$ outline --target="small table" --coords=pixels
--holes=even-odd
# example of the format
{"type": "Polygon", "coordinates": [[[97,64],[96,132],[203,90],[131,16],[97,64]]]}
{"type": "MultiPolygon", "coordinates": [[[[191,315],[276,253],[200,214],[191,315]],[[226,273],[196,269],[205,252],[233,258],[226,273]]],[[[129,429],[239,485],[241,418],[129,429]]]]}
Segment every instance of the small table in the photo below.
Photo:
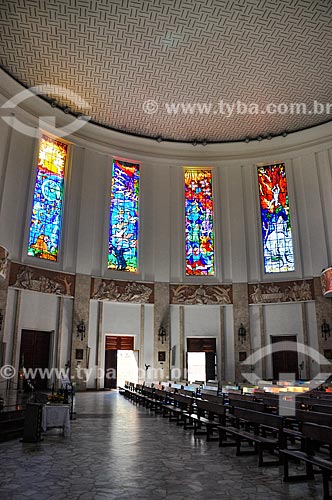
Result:
{"type": "Polygon", "coordinates": [[[61,404],[57,405],[54,404],[50,405],[47,404],[43,406],[42,419],[42,430],[45,431],[49,428],[56,427],[62,427],[64,436],[70,436],[70,409],[68,405],[61,404]]]}

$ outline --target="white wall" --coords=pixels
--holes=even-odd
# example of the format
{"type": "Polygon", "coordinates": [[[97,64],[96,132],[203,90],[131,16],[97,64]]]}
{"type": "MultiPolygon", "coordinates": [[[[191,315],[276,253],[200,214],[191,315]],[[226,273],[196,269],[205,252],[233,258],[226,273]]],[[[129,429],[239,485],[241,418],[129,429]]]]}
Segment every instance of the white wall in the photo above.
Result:
{"type": "Polygon", "coordinates": [[[221,336],[220,313],[220,306],[184,306],[184,351],[187,352],[187,339],[190,337],[211,337],[216,339],[217,366],[219,371],[218,378],[221,379],[221,336]]]}
{"type": "MultiPolygon", "coordinates": [[[[142,160],[141,175],[140,265],[138,275],[106,270],[107,257],[112,151],[107,154],[77,145],[72,145],[66,181],[64,220],[59,262],[43,261],[25,255],[31,209],[32,191],[36,166],[36,140],[12,130],[7,126],[2,139],[7,138],[8,153],[0,166],[3,176],[3,191],[0,218],[0,243],[9,250],[11,259],[46,268],[123,279],[175,282],[224,282],[269,281],[273,279],[286,279],[305,278],[319,275],[322,268],[331,264],[332,232],[328,219],[332,208],[332,148],[330,143],[317,146],[317,152],[308,152],[303,149],[278,155],[280,161],[285,161],[290,199],[291,217],[296,258],[296,271],[286,274],[263,275],[262,248],[258,197],[256,163],[266,158],[257,158],[258,161],[224,160],[221,151],[219,160],[208,163],[213,170],[215,204],[216,260],[216,276],[203,278],[184,277],[184,247],[183,166],[187,163],[184,158],[173,159],[168,166],[162,158],[142,160]]],[[[0,146],[5,150],[7,145],[2,142],[0,146]]],[[[268,157],[272,163],[275,155],[268,157]]]]}
{"type": "MultiPolygon", "coordinates": [[[[11,259],[38,267],[116,279],[158,281],[176,283],[221,283],[289,280],[319,276],[322,268],[332,264],[332,227],[329,221],[332,207],[332,123],[270,141],[192,147],[191,145],[161,143],[125,136],[88,124],[76,135],[66,138],[71,145],[66,183],[64,219],[59,263],[44,261],[25,255],[37,154],[37,140],[23,135],[0,120],[0,244],[9,249],[11,259]],[[140,265],[138,274],[110,271],[106,268],[107,256],[111,167],[113,155],[141,162],[140,205],[140,265]],[[256,164],[276,161],[286,162],[296,263],[295,272],[286,274],[265,275],[263,269],[256,164]],[[183,167],[194,165],[213,168],[216,244],[216,277],[184,277],[184,240],[183,167]]],[[[23,292],[18,328],[27,328],[56,330],[59,312],[57,297],[29,292],[23,292]]],[[[107,333],[135,335],[136,347],[139,347],[140,305],[105,303],[103,307],[102,336],[107,333]]],[[[272,304],[263,306],[267,340],[271,334],[296,334],[303,339],[303,328],[300,304],[272,304]]],[[[220,337],[220,312],[217,306],[185,306],[185,336],[202,335],[220,337]]],[[[234,345],[233,308],[227,305],[224,309],[226,379],[234,378],[234,345]]],[[[144,362],[153,365],[153,305],[144,305],[144,362]]],[[[15,291],[9,290],[4,340],[8,343],[6,361],[11,360],[11,345],[14,328],[15,291]]],[[[65,299],[63,319],[63,342],[61,352],[61,364],[68,358],[71,327],[72,299],[65,299]]],[[[90,367],[95,362],[97,343],[97,303],[91,301],[89,333],[90,367]]],[[[179,308],[171,305],[171,347],[176,346],[176,365],[179,365],[179,308]]],[[[250,328],[253,349],[260,347],[260,326],[257,306],[250,306],[250,328]]],[[[317,348],[315,304],[306,304],[309,343],[317,348]]],[[[0,85],[0,104],[19,86],[1,72],[0,85]]],[[[18,108],[15,113],[37,125],[36,118],[26,110],[18,108]]],[[[30,104],[37,114],[46,104],[36,98],[30,104]]],[[[271,362],[267,371],[271,376],[271,362]]]]}
{"type": "MultiPolygon", "coordinates": [[[[271,336],[276,335],[296,335],[298,343],[303,343],[303,328],[301,308],[301,303],[284,303],[282,304],[266,304],[263,308],[265,331],[265,341],[266,345],[271,344],[271,336]]],[[[266,362],[267,378],[273,378],[272,363],[272,356],[268,356],[266,362]]],[[[298,359],[299,364],[303,360],[303,356],[299,354],[298,359]]]]}
{"type": "Polygon", "coordinates": [[[64,298],[63,308],[62,325],[62,335],[61,342],[60,359],[59,368],[65,369],[66,363],[70,360],[71,352],[71,344],[72,324],[73,304],[73,300],[70,298],[64,298]]]}
{"type": "MultiPolygon", "coordinates": [[[[102,317],[102,339],[101,358],[99,368],[104,371],[105,365],[105,338],[107,334],[113,335],[134,336],[134,349],[139,351],[140,343],[140,304],[129,304],[110,302],[104,302],[102,305],[103,310],[102,317]]],[[[104,388],[104,380],[101,378],[101,388],[104,388]]]]}

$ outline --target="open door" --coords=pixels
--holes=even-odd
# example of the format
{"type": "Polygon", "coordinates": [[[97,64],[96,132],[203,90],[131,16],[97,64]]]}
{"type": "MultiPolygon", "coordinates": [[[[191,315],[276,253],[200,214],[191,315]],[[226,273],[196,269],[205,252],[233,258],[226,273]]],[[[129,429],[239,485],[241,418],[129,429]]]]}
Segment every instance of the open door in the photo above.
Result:
{"type": "Polygon", "coordinates": [[[206,365],[205,369],[206,377],[206,383],[210,380],[215,380],[216,378],[216,353],[214,352],[205,352],[205,359],[206,365]]]}
{"type": "MultiPolygon", "coordinates": [[[[115,389],[119,386],[121,386],[120,379],[130,380],[131,371],[133,371],[136,363],[137,369],[137,378],[138,376],[138,365],[135,361],[134,346],[134,336],[126,336],[106,335],[105,344],[105,366],[104,389],[115,389]],[[127,372],[129,376],[125,376],[127,372]]],[[[137,356],[138,359],[138,351],[137,356]]]]}
{"type": "Polygon", "coordinates": [[[106,350],[105,353],[105,369],[104,388],[107,389],[115,389],[117,386],[117,350],[106,350]]]}
{"type": "Polygon", "coordinates": [[[139,363],[138,354],[139,354],[137,350],[117,350],[117,387],[124,387],[126,381],[130,381],[134,383],[138,383],[138,361],[139,363]]]}
{"type": "Polygon", "coordinates": [[[215,380],[216,376],[216,338],[206,338],[187,338],[187,365],[188,381],[193,382],[197,381],[206,383],[209,380],[215,380]]]}

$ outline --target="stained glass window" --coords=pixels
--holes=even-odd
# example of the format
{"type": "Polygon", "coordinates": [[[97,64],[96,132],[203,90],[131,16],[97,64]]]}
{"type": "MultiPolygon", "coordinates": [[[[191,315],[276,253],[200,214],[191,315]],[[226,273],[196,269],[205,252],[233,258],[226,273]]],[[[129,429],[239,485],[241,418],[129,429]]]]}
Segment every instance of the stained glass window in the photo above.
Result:
{"type": "Polygon", "coordinates": [[[108,268],[118,270],[133,272],[137,272],[138,268],[138,249],[139,203],[139,181],[140,177],[139,164],[115,159],[113,160],[110,211],[109,250],[108,255],[108,268]]]}
{"type": "Polygon", "coordinates": [[[207,169],[191,168],[185,168],[185,231],[186,253],[186,275],[214,275],[214,238],[213,215],[212,176],[212,171],[207,169]]]}
{"type": "Polygon", "coordinates": [[[33,200],[33,205],[30,226],[28,248],[28,255],[37,257],[48,260],[57,261],[60,242],[62,220],[64,185],[64,179],[67,155],[67,145],[44,135],[42,135],[39,148],[38,165],[37,169],[33,200]]]}
{"type": "Polygon", "coordinates": [[[289,204],[285,166],[283,163],[278,164],[258,167],[258,176],[261,214],[264,261],[265,272],[269,273],[294,271],[294,257],[289,204]]]}

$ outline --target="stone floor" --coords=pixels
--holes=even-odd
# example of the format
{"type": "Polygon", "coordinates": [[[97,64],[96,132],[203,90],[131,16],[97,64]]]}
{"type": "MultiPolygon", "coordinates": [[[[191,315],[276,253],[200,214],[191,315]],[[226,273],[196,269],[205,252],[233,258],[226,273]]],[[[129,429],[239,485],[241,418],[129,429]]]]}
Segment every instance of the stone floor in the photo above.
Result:
{"type": "Polygon", "coordinates": [[[44,440],[38,444],[24,444],[17,440],[0,444],[0,500],[80,500],[133,499],[156,500],[166,498],[176,500],[196,498],[200,500],[229,499],[243,500],[312,499],[322,498],[321,480],[306,483],[284,484],[282,480],[282,469],[278,467],[257,468],[257,457],[251,456],[235,457],[235,448],[219,448],[216,442],[207,443],[204,435],[194,439],[192,431],[177,427],[174,423],[155,415],[144,408],[137,407],[115,392],[106,392],[77,394],[77,419],[73,421],[71,437],[65,439],[57,428],[44,433],[44,440]]]}

